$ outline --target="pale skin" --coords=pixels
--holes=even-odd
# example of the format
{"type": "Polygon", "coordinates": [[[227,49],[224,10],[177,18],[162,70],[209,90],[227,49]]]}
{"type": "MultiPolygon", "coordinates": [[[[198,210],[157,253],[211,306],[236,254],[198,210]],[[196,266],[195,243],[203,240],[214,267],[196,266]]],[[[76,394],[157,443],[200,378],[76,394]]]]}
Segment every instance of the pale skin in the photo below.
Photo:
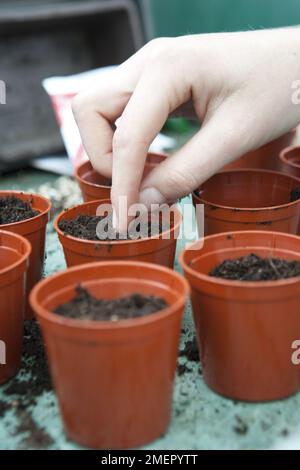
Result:
{"type": "Polygon", "coordinates": [[[86,151],[95,169],[112,180],[111,198],[114,209],[114,226],[121,232],[126,230],[128,222],[127,212],[118,210],[119,196],[127,196],[129,205],[140,201],[148,207],[152,204],[171,202],[191,192],[226,164],[250,150],[257,148],[289,131],[300,122],[300,106],[292,102],[292,83],[300,79],[300,32],[298,28],[188,36],[156,39],[150,42],[98,83],[96,87],[77,94],[73,102],[73,110],[86,151]],[[183,147],[153,170],[146,179],[142,180],[143,170],[148,148],[170,114],[183,115],[198,118],[202,125],[200,131],[187,142],[183,147]]]}

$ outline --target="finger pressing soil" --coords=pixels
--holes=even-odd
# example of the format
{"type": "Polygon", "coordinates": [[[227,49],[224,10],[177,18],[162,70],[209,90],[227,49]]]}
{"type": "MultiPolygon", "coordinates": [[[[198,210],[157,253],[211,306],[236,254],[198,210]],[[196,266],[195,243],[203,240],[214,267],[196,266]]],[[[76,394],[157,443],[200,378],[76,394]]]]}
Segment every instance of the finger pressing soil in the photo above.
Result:
{"type": "Polygon", "coordinates": [[[157,235],[164,230],[161,220],[153,221],[147,219],[146,221],[141,223],[137,221],[130,224],[127,234],[123,235],[116,232],[116,231],[112,226],[112,220],[110,216],[101,216],[79,215],[76,218],[68,220],[64,219],[60,221],[58,225],[60,230],[66,235],[70,235],[77,238],[88,240],[116,240],[133,239],[133,240],[157,235]]]}

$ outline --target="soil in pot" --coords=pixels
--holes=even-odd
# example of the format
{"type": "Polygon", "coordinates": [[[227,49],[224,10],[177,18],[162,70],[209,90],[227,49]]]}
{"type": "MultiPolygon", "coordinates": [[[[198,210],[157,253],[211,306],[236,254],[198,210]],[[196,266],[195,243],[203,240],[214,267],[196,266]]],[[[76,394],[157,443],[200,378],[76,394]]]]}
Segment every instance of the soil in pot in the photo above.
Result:
{"type": "Polygon", "coordinates": [[[223,395],[237,400],[256,401],[267,401],[285,398],[299,391],[300,383],[299,368],[292,361],[292,344],[299,335],[300,329],[299,309],[300,301],[300,272],[299,237],[277,232],[251,231],[240,231],[207,236],[203,245],[197,244],[183,251],[180,258],[186,276],[192,287],[192,305],[205,382],[214,390],[223,395]],[[298,269],[291,272],[290,267],[298,269]],[[242,282],[255,280],[260,282],[242,282]]]}
{"type": "Polygon", "coordinates": [[[0,197],[0,225],[13,223],[22,221],[34,217],[40,213],[33,209],[30,203],[22,200],[14,196],[8,196],[6,197],[0,197]]]}
{"type": "Polygon", "coordinates": [[[270,257],[264,258],[253,253],[234,259],[226,259],[212,270],[208,275],[229,280],[246,281],[270,281],[295,277],[300,275],[300,262],[296,260],[294,261],[288,261],[283,259],[270,257]]]}
{"type": "Polygon", "coordinates": [[[180,211],[176,208],[164,207],[150,213],[151,224],[149,224],[149,215],[144,213],[132,220],[128,227],[129,234],[125,233],[117,235],[116,231],[112,226],[112,207],[109,199],[105,199],[84,203],[66,210],[57,216],[54,222],[54,226],[64,250],[65,259],[68,267],[94,261],[121,260],[131,260],[155,263],[173,268],[175,255],[176,245],[182,219],[180,211]]]}
{"type": "Polygon", "coordinates": [[[175,373],[179,338],[184,302],[188,293],[188,285],[177,272],[153,264],[120,261],[83,264],[53,275],[45,279],[32,290],[30,298],[43,330],[54,386],[57,394],[64,425],[68,438],[88,447],[108,449],[132,448],[146,444],[159,437],[166,431],[171,415],[173,381],[175,373]],[[153,296],[165,299],[169,306],[154,314],[122,321],[87,321],[64,317],[55,313],[57,307],[70,301],[77,294],[75,289],[80,284],[98,299],[118,299],[138,292],[144,296],[153,296]]]}
{"type": "Polygon", "coordinates": [[[89,291],[79,285],[76,289],[76,295],[72,300],[57,307],[54,312],[64,317],[87,320],[100,321],[116,321],[145,316],[159,311],[168,306],[167,302],[163,298],[157,297],[152,295],[148,296],[137,293],[115,299],[98,299],[89,293],[89,291]]]}
{"type": "Polygon", "coordinates": [[[94,241],[107,239],[111,240],[138,239],[157,235],[162,232],[163,228],[162,223],[159,219],[153,223],[153,221],[148,220],[140,224],[140,222],[134,223],[129,226],[127,237],[122,236],[115,231],[112,226],[111,216],[96,216],[80,214],[76,218],[68,220],[64,219],[59,222],[58,227],[63,231],[65,235],[70,235],[77,238],[94,241]],[[97,226],[105,217],[107,217],[107,224],[103,228],[103,232],[98,233],[97,226]]]}
{"type": "MultiPolygon", "coordinates": [[[[49,219],[49,214],[51,207],[51,202],[47,199],[37,194],[27,193],[19,191],[0,191],[0,228],[4,230],[24,236],[30,242],[32,250],[29,260],[29,266],[27,278],[27,282],[26,297],[34,285],[39,281],[42,276],[44,260],[45,248],[46,226],[49,219]]],[[[25,313],[25,318],[32,318],[33,313],[28,304],[25,313]]]]}

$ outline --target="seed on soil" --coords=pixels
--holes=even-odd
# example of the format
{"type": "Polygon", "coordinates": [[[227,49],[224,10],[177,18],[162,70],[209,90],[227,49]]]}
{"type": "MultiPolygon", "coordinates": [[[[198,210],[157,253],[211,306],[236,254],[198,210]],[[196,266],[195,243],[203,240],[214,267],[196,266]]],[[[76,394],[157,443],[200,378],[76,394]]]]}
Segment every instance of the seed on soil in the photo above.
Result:
{"type": "Polygon", "coordinates": [[[81,286],[76,286],[76,296],[68,302],[57,307],[54,311],[57,314],[66,317],[76,319],[99,321],[115,321],[145,316],[151,314],[155,313],[167,307],[167,302],[162,298],[154,296],[147,296],[136,293],[123,297],[115,299],[97,299],[81,286]]]}
{"type": "Polygon", "coordinates": [[[230,280],[247,281],[261,281],[285,279],[300,276],[300,262],[296,260],[289,261],[282,259],[269,257],[263,258],[253,253],[236,259],[227,259],[213,269],[209,274],[209,276],[230,280]]]}

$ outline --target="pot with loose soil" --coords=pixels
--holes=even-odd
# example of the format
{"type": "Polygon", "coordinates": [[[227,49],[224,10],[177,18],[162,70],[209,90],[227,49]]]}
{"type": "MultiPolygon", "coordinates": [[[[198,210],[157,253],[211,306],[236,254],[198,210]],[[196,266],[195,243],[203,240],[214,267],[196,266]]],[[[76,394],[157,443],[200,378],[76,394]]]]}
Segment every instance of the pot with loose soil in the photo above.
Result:
{"type": "Polygon", "coordinates": [[[280,153],[280,157],[281,171],[295,177],[300,178],[300,146],[291,146],[286,148],[280,153]]]}
{"type": "Polygon", "coordinates": [[[228,231],[251,230],[279,231],[293,234],[297,234],[298,225],[300,218],[300,179],[282,173],[263,170],[235,170],[231,171],[218,173],[204,183],[198,190],[193,193],[193,204],[204,204],[205,223],[204,227],[205,235],[210,235],[228,231]]]}
{"type": "Polygon", "coordinates": [[[296,139],[296,129],[295,129],[273,141],[269,142],[258,149],[251,151],[239,158],[233,162],[225,166],[222,170],[225,171],[237,169],[266,169],[271,170],[280,171],[280,164],[278,160],[278,157],[281,151],[288,146],[292,145],[296,139]]]}
{"type": "MultiPolygon", "coordinates": [[[[0,191],[0,229],[22,235],[31,243],[32,249],[29,262],[29,266],[27,280],[27,296],[34,285],[41,279],[44,262],[45,248],[46,226],[49,218],[49,214],[51,207],[51,202],[47,199],[39,195],[26,193],[18,191],[0,191]]],[[[32,312],[28,303],[26,310],[26,318],[32,318],[32,312]]]]}
{"type": "Polygon", "coordinates": [[[55,387],[66,432],[70,438],[83,445],[94,448],[128,448],[145,444],[162,435],[166,430],[170,418],[173,382],[176,366],[181,319],[188,292],[188,285],[182,276],[172,270],[149,263],[127,262],[102,262],[77,266],[56,274],[40,282],[32,291],[30,299],[42,328],[53,381],[55,387]]]}
{"type": "MultiPolygon", "coordinates": [[[[75,176],[81,190],[83,199],[86,202],[102,199],[110,198],[111,184],[111,180],[98,173],[91,165],[90,161],[86,161],[79,165],[75,170],[75,176]]],[[[143,177],[147,176],[147,174],[166,158],[167,154],[153,153],[148,153],[145,165],[143,177]]]]}
{"type": "MultiPolygon", "coordinates": [[[[63,211],[54,222],[54,226],[58,234],[59,239],[63,247],[67,266],[72,266],[93,261],[124,260],[132,260],[150,262],[156,263],[168,267],[173,268],[175,255],[177,238],[179,233],[182,219],[180,211],[175,207],[171,215],[169,227],[163,229],[159,219],[152,224],[153,231],[150,237],[147,230],[151,228],[147,219],[146,231],[137,238],[134,233],[129,232],[127,239],[100,239],[97,233],[97,224],[102,221],[102,216],[96,216],[98,207],[105,204],[111,207],[110,200],[102,200],[85,203],[63,211]]],[[[153,218],[158,216],[151,215],[153,218]]]]}
{"type": "Polygon", "coordinates": [[[25,302],[25,289],[26,277],[31,249],[30,243],[24,238],[19,235],[0,230],[0,235],[0,385],[13,377],[17,372],[20,366],[23,331],[25,302]]]}
{"type": "Polygon", "coordinates": [[[235,399],[250,401],[264,401],[284,398],[298,391],[300,386],[300,368],[292,362],[293,342],[300,338],[300,237],[281,233],[257,231],[245,231],[220,234],[206,237],[202,248],[197,249],[197,244],[181,253],[180,261],[191,287],[193,312],[205,380],[209,387],[222,395],[235,399]]]}

